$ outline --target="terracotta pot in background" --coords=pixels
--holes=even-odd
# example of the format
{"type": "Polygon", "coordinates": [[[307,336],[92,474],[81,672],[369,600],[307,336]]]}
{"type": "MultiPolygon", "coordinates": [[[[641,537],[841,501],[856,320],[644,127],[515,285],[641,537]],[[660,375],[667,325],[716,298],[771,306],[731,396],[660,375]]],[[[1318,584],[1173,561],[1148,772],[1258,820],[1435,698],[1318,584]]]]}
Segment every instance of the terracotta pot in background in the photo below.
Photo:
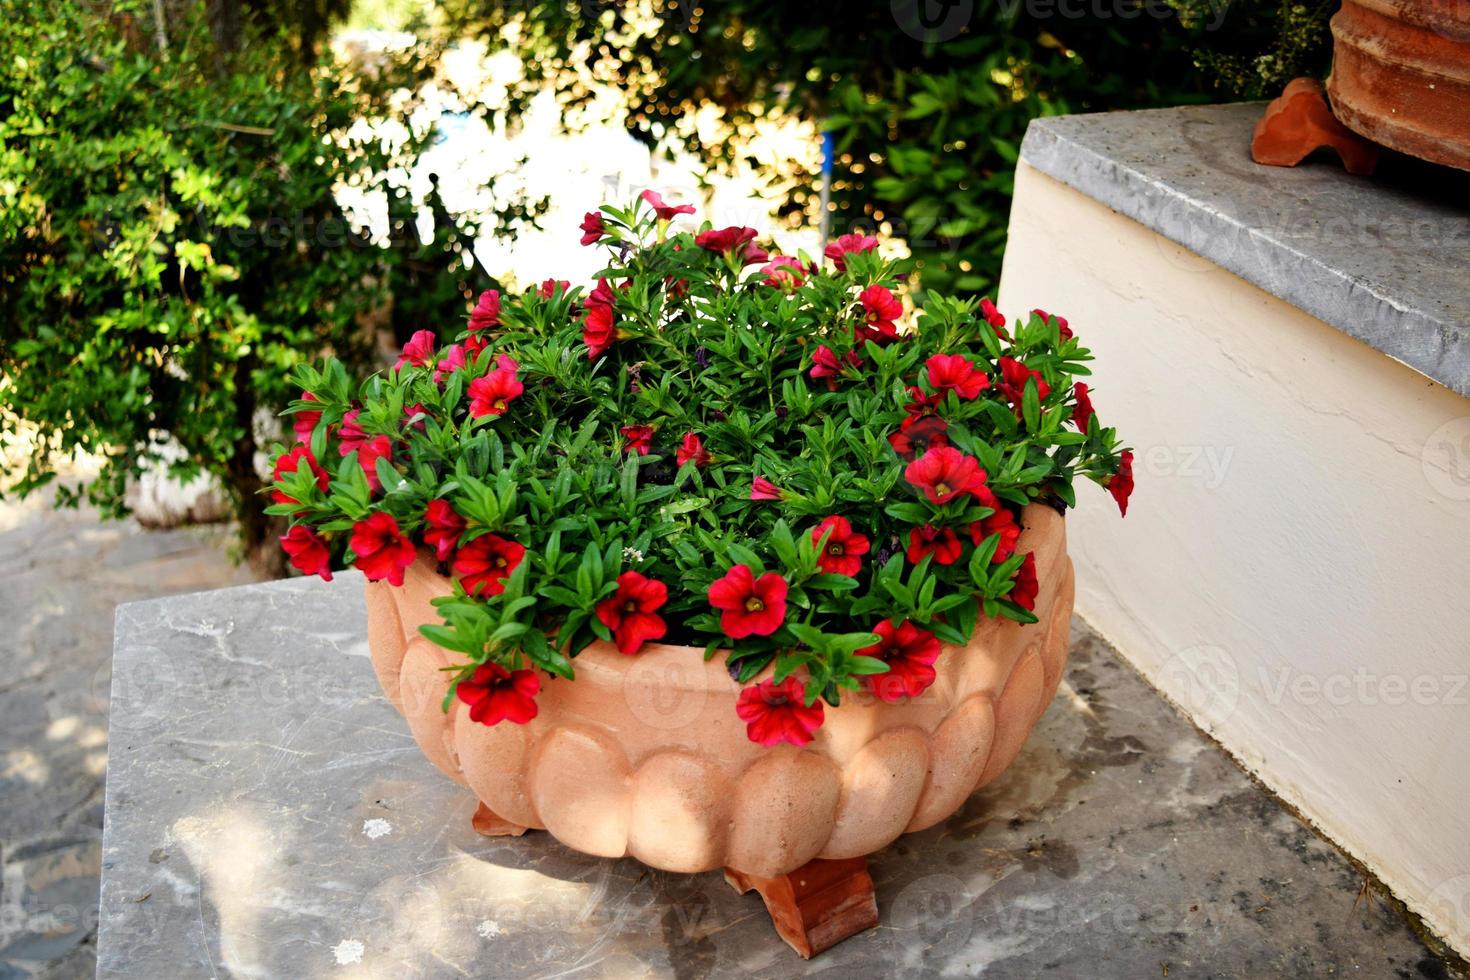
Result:
{"type": "Polygon", "coordinates": [[[1012,762],[1055,692],[1065,664],[1073,600],[1073,574],[1062,517],[1045,505],[1026,508],[1018,549],[1035,551],[1040,589],[1036,625],[984,620],[965,648],[945,647],[936,665],[937,682],[908,703],[890,704],[851,694],[840,708],[827,707],[825,723],[809,746],[764,748],[749,741],[734,708],[740,688],[728,675],[722,657],[706,662],[699,648],[653,645],[627,657],[608,644],[594,643],[575,659],[576,680],[547,679],[538,698],[539,714],[529,725],[478,725],[457,700],[443,713],[449,655],[419,634],[418,625],[439,621],[429,601],[452,590],[426,559],[411,568],[402,589],[370,582],[366,594],[372,660],[384,692],[406,719],[425,755],[445,774],[475,792],[503,833],[542,827],[571,848],[600,857],[631,856],[654,868],[695,873],[724,867],[767,879],[787,874],[814,859],[852,858],[878,851],[904,832],[924,829],[950,816],[974,790],[996,778],[1012,762]]]}
{"type": "Polygon", "coordinates": [[[1470,0],[1345,0],[1341,9],[1333,18],[1334,60],[1327,91],[1336,117],[1355,132],[1385,146],[1433,162],[1470,170],[1470,0]]]}

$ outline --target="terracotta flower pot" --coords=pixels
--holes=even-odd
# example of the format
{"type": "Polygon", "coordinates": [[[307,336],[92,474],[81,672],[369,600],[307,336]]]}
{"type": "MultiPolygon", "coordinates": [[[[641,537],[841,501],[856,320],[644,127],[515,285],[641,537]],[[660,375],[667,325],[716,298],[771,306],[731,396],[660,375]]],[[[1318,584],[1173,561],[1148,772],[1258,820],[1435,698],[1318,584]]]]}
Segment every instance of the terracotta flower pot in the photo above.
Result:
{"type": "Polygon", "coordinates": [[[720,657],[706,663],[699,648],[653,645],[626,657],[609,644],[595,643],[575,659],[576,680],[548,679],[538,697],[539,715],[528,725],[475,723],[458,701],[442,712],[448,654],[418,633],[419,624],[439,621],[429,601],[452,590],[423,558],[410,569],[403,588],[372,582],[366,592],[372,661],[385,693],[406,719],[424,754],[446,775],[471,789],[508,832],[542,827],[573,849],[604,857],[631,856],[652,867],[679,872],[700,872],[724,867],[767,879],[785,875],[812,860],[850,858],[875,853],[903,833],[927,828],[951,815],[972,792],[994,779],[1012,762],[1057,688],[1068,648],[1074,582],[1062,518],[1048,507],[1033,504],[1023,513],[1020,551],[1035,551],[1040,587],[1035,625],[983,620],[968,646],[943,648],[934,685],[913,701],[890,705],[869,697],[848,697],[839,709],[827,708],[825,723],[809,746],[765,748],[750,742],[734,708],[739,690],[720,657]]]}

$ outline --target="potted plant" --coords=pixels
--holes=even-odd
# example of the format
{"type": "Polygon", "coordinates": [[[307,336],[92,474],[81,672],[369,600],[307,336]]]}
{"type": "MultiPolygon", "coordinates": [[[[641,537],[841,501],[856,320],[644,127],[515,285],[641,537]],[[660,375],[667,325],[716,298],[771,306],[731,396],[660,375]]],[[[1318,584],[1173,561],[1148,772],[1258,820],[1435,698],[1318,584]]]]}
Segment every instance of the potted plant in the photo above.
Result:
{"type": "Polygon", "coordinates": [[[289,408],[298,441],[275,457],[272,512],[291,519],[282,543],[297,569],[326,577],[344,563],[366,574],[370,648],[379,679],[431,762],[479,796],[476,827],[489,834],[545,828],[573,849],[688,873],[724,867],[736,886],[761,890],[785,938],[806,955],[877,919],[863,859],[900,835],[938,823],[1011,762],[1055,690],[1066,654],[1073,591],[1062,518],[1078,474],[1104,485],[1126,511],[1133,458],[1094,414],[1083,377],[1089,356],[1064,320],[1038,311],[1010,325],[989,302],[929,296],[922,312],[907,308],[873,236],[843,235],[819,259],[768,255],[747,227],[678,231],[679,208],[648,191],[629,209],[606,207],[584,218],[582,245],[607,247],[611,263],[588,292],[551,279],[517,297],[485,292],[450,345],[417,333],[391,370],[355,383],[335,361],[296,370],[304,395],[289,408]]]}

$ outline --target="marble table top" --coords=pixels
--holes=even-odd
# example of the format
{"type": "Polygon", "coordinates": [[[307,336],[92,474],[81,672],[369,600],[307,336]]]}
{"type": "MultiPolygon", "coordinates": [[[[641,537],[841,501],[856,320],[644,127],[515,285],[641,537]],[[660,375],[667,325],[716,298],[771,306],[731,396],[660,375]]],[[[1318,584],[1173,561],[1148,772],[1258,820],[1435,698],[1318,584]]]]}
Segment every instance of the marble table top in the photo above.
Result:
{"type": "Polygon", "coordinates": [[[926,975],[1254,977],[1411,971],[1429,955],[1396,913],[1382,901],[1358,901],[1361,879],[1345,859],[1250,782],[1223,753],[1179,718],[1079,620],[1075,623],[1072,661],[1056,700],[1012,769],[940,826],[902,839],[871,859],[882,924],[803,964],[776,936],[757,895],[736,895],[719,874],[675,875],[572,852],[544,833],[487,840],[471,830],[472,798],[423,761],[405,726],[379,692],[368,662],[359,574],[347,571],[330,584],[300,579],[127,604],[117,610],[98,958],[99,977],[741,977],[831,973],[850,978],[926,975]]]}
{"type": "Polygon", "coordinates": [[[1333,156],[1310,159],[1297,168],[1259,166],[1250,159],[1251,134],[1266,105],[1262,102],[1039,118],[1030,123],[1020,154],[1027,163],[1459,393],[1470,395],[1470,173],[1386,154],[1375,177],[1349,176],[1333,156]]]}

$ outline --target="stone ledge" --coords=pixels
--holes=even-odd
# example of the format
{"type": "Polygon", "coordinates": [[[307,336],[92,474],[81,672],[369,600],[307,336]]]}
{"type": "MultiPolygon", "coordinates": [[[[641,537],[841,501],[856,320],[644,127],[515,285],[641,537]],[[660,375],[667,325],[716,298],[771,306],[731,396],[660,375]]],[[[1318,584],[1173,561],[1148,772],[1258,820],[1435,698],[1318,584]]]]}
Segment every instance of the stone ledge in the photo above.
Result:
{"type": "Polygon", "coordinates": [[[1395,177],[1367,178],[1348,176],[1332,158],[1292,168],[1258,166],[1249,157],[1251,130],[1265,107],[1259,103],[1238,104],[1043,118],[1031,122],[1020,153],[1026,163],[1461,394],[1470,395],[1470,213],[1407,184],[1410,179],[1433,173],[1439,198],[1465,200],[1470,193],[1470,178],[1448,170],[1415,168],[1395,177]]]}

